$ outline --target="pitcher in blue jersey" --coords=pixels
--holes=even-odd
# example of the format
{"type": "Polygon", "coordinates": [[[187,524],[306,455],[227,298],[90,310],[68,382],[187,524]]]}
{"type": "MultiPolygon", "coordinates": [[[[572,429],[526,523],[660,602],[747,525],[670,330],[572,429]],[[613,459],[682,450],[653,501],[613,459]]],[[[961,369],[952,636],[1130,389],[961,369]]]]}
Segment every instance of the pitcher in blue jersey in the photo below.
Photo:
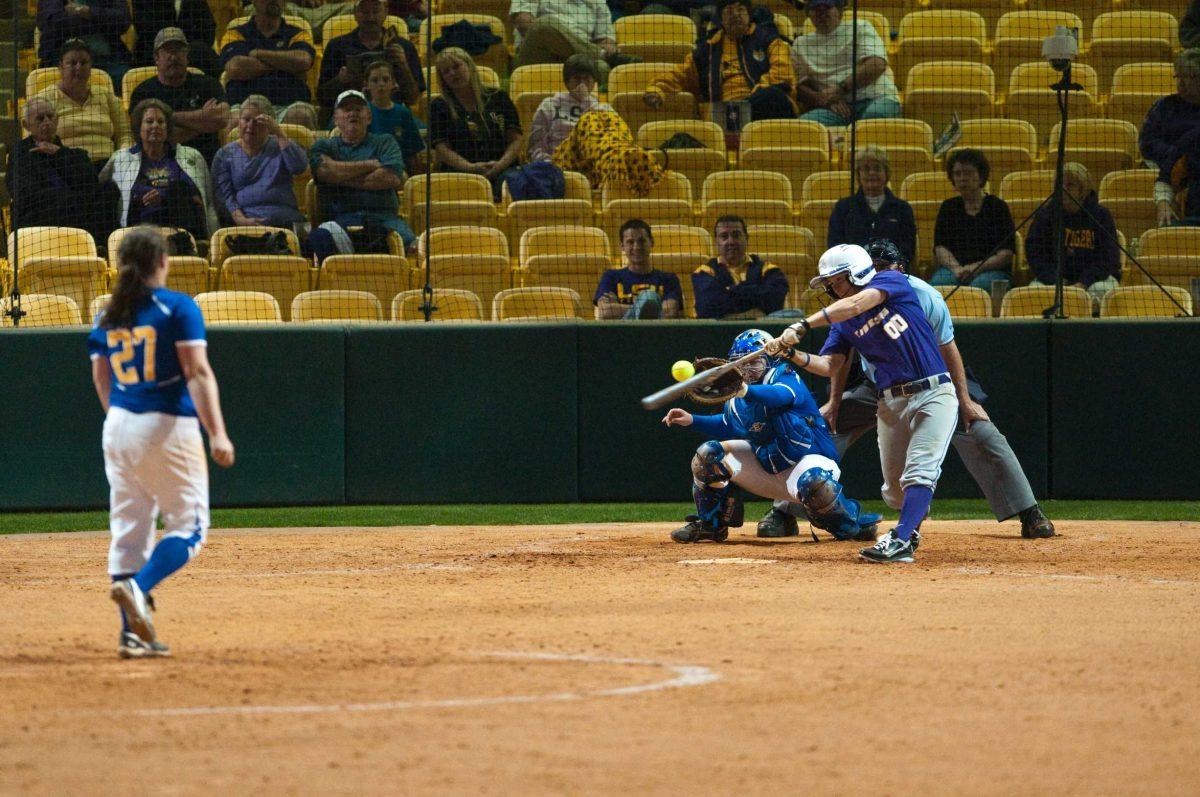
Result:
{"type": "Polygon", "coordinates": [[[787,352],[788,359],[806,370],[830,378],[830,415],[835,418],[845,387],[846,370],[842,367],[853,348],[874,368],[878,395],[878,442],[884,481],[881,494],[888,505],[901,511],[898,525],[859,554],[870,563],[912,562],[920,540],[919,526],[927,514],[958,417],[958,399],[936,338],[912,286],[900,271],[876,271],[870,254],[857,244],[834,246],[822,255],[811,287],[823,287],[836,299],[831,305],[786,329],[780,338],[766,344],[771,353],[787,352]],[[819,356],[796,352],[793,348],[810,328],[830,324],[831,330],[819,356]]]}
{"type": "Polygon", "coordinates": [[[110,596],[121,609],[122,626],[118,654],[125,659],[169,656],[169,648],[157,639],[152,617],[154,587],[198,553],[206,538],[209,522],[208,473],[199,423],[208,431],[213,461],[226,468],[234,463],[234,447],[227,434],[220,405],[218,385],[208,361],[203,317],[191,297],[165,288],[169,268],[166,243],[159,228],[145,226],[127,233],[120,244],[118,276],[110,301],[98,317],[88,339],[94,388],[106,414],[103,431],[105,470],[110,486],[110,596]],[[156,518],[161,512],[165,534],[155,546],[156,518]]]}
{"type": "MultiPolygon", "coordinates": [[[[812,524],[841,539],[873,540],[880,515],[861,512],[858,502],[844,496],[837,453],[828,429],[808,388],[790,366],[765,355],[737,367],[744,382],[741,393],[725,402],[722,414],[698,415],[673,407],[662,420],[668,426],[693,426],[710,439],[699,447],[692,461],[693,493],[698,513],[687,516],[687,524],[670,535],[676,542],[725,541],[729,527],[741,527],[744,514],[736,486],[741,486],[762,497],[801,502],[812,524]]],[[[762,330],[751,329],[737,336],[728,355],[731,361],[761,349],[772,337],[762,330]]]]}

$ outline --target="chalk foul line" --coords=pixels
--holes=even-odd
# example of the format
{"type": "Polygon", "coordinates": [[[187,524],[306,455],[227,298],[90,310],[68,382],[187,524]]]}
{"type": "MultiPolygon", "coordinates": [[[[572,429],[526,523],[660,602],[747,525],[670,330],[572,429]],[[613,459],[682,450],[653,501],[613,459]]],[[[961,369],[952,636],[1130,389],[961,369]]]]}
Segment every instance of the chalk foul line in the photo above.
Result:
{"type": "Polygon", "coordinates": [[[680,665],[652,660],[568,654],[495,651],[479,653],[480,657],[535,661],[576,662],[590,664],[650,667],[671,671],[673,677],[649,683],[591,690],[535,694],[451,699],[332,704],[233,706],[210,706],[144,709],[128,712],[141,717],[209,716],[214,715],[265,715],[395,711],[431,708],[451,708],[547,702],[561,702],[603,697],[625,696],[674,689],[702,686],[720,680],[721,676],[709,668],[698,665],[680,665]]]}

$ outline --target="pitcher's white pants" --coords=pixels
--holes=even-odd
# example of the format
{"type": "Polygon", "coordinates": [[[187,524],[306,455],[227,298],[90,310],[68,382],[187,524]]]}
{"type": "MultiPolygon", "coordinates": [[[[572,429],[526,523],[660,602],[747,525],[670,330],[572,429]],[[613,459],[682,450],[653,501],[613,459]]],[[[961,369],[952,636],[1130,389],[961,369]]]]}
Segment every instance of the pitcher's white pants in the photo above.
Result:
{"type": "Polygon", "coordinates": [[[192,554],[198,553],[205,540],[210,521],[207,462],[198,419],[154,412],[133,413],[118,407],[110,407],[103,428],[103,448],[106,475],[110,486],[110,530],[109,575],[135,573],[147,562],[154,548],[157,515],[162,514],[165,536],[201,537],[192,554]]]}

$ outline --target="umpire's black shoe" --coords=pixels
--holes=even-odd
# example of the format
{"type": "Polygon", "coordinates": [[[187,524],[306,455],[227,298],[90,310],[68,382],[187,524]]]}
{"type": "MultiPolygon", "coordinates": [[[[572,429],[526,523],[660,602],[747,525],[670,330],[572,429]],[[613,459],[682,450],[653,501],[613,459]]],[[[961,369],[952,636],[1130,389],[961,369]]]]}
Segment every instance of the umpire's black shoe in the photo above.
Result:
{"type": "Polygon", "coordinates": [[[724,542],[728,537],[728,527],[713,528],[702,521],[695,515],[689,515],[684,519],[688,521],[686,525],[672,532],[670,537],[675,541],[681,543],[693,543],[707,540],[715,542],[724,542]]]}
{"type": "Polygon", "coordinates": [[[799,536],[798,520],[793,516],[776,508],[772,507],[768,512],[759,522],[757,526],[757,536],[761,538],[777,538],[799,536]]]}
{"type": "Polygon", "coordinates": [[[1021,536],[1028,539],[1033,538],[1047,538],[1055,536],[1055,529],[1053,524],[1044,514],[1037,504],[1032,507],[1023,511],[1020,515],[1022,521],[1021,536]]]}

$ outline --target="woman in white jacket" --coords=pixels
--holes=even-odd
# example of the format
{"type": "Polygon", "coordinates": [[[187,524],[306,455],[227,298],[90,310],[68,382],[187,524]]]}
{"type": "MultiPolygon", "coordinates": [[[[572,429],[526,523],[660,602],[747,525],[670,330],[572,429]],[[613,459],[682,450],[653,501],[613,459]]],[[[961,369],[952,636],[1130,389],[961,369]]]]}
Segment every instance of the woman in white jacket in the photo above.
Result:
{"type": "Polygon", "coordinates": [[[206,240],[219,227],[212,200],[213,194],[210,172],[202,155],[190,146],[169,144],[173,114],[166,104],[156,99],[148,99],[138,103],[131,113],[132,130],[136,143],[131,147],[114,152],[99,174],[100,183],[112,180],[120,192],[120,227],[148,224],[187,230],[194,238],[206,240]]]}
{"type": "Polygon", "coordinates": [[[557,93],[543,100],[532,119],[528,141],[528,161],[550,160],[558,146],[568,137],[582,115],[592,110],[613,111],[611,106],[598,100],[594,94],[598,81],[598,69],[595,61],[585,54],[576,54],[567,59],[563,68],[563,78],[567,91],[557,93]]]}

